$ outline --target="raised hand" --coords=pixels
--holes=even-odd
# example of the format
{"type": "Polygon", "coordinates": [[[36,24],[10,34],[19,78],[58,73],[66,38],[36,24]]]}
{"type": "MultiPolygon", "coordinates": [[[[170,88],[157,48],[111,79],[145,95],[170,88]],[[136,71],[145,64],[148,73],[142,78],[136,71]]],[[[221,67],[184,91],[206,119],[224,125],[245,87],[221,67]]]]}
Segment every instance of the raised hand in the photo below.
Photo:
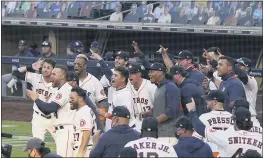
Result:
{"type": "Polygon", "coordinates": [[[44,60],[43,59],[39,59],[38,61],[32,64],[32,68],[37,71],[39,71],[39,70],[42,66],[44,62],[44,60]]]}
{"type": "Polygon", "coordinates": [[[34,101],[39,98],[39,95],[35,92],[31,90],[28,90],[27,88],[26,92],[27,96],[33,101],[34,101]]]}
{"type": "Polygon", "coordinates": [[[161,44],[160,47],[160,48],[157,52],[161,54],[164,54],[168,52],[168,48],[164,48],[161,44]]]}
{"type": "Polygon", "coordinates": [[[100,55],[96,53],[91,53],[93,54],[89,57],[91,58],[98,61],[102,60],[101,56],[100,55]]]}
{"type": "Polygon", "coordinates": [[[142,53],[140,49],[139,48],[138,43],[136,41],[132,41],[132,45],[135,51],[134,54],[141,54],[142,53]]]}

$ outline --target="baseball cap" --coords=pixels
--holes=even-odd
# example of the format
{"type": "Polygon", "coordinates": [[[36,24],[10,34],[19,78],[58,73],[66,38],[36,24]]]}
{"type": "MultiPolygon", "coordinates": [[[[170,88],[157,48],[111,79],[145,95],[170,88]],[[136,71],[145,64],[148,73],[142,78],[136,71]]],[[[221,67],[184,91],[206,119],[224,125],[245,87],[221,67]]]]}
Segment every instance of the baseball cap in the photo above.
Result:
{"type": "Polygon", "coordinates": [[[216,47],[211,47],[207,49],[207,52],[215,52],[218,56],[218,52],[221,52],[220,48],[216,47]]]}
{"type": "Polygon", "coordinates": [[[122,106],[117,106],[113,109],[112,114],[112,116],[120,117],[130,119],[130,113],[128,109],[126,107],[122,106]]]}
{"type": "Polygon", "coordinates": [[[114,58],[116,58],[118,56],[126,61],[130,58],[129,57],[128,53],[127,53],[123,51],[119,51],[116,53],[114,58]]]}
{"type": "Polygon", "coordinates": [[[179,52],[178,56],[174,56],[175,59],[193,59],[193,55],[192,52],[191,52],[188,50],[181,50],[183,51],[179,52]]]}
{"type": "Polygon", "coordinates": [[[175,125],[176,129],[179,128],[184,128],[186,130],[194,130],[193,126],[192,125],[191,120],[185,116],[180,116],[182,117],[179,117],[176,121],[175,125]]]}
{"type": "Polygon", "coordinates": [[[20,40],[18,43],[18,45],[27,45],[26,41],[24,40],[20,40]]]}
{"type": "Polygon", "coordinates": [[[238,107],[242,107],[248,109],[249,109],[249,103],[246,99],[242,98],[241,98],[239,99],[238,99],[234,102],[233,107],[235,109],[240,108],[238,107]]]}
{"type": "Polygon", "coordinates": [[[153,63],[152,65],[151,63],[150,70],[161,71],[166,72],[166,68],[163,64],[159,63],[153,63]]]}
{"type": "Polygon", "coordinates": [[[237,58],[236,62],[243,65],[247,67],[251,67],[251,60],[247,58],[243,57],[242,57],[238,59],[237,58]]]}
{"type": "Polygon", "coordinates": [[[81,41],[77,41],[75,42],[74,42],[72,46],[75,47],[84,47],[83,43],[81,41]]]}
{"type": "Polygon", "coordinates": [[[201,97],[205,100],[217,100],[219,102],[224,103],[225,98],[224,93],[220,90],[212,90],[211,92],[206,95],[202,95],[201,97]]]}
{"type": "Polygon", "coordinates": [[[34,49],[38,48],[38,45],[35,43],[31,43],[30,46],[30,48],[34,49]]]}
{"type": "Polygon", "coordinates": [[[52,43],[48,41],[44,41],[42,44],[42,47],[52,47],[52,43]]]}
{"type": "Polygon", "coordinates": [[[186,72],[184,68],[178,65],[176,65],[172,67],[171,66],[169,74],[171,75],[180,74],[185,74],[186,72]]]}
{"type": "Polygon", "coordinates": [[[29,149],[33,149],[34,148],[38,149],[44,147],[45,145],[45,144],[41,139],[37,138],[34,137],[34,138],[29,139],[27,143],[25,149],[24,147],[23,152],[25,152],[29,149]]]}
{"type": "Polygon", "coordinates": [[[96,41],[94,41],[91,43],[91,47],[97,47],[97,49],[100,45],[100,43],[96,41]]]}
{"type": "Polygon", "coordinates": [[[154,131],[158,131],[158,123],[156,118],[152,117],[150,117],[143,119],[143,120],[141,128],[142,131],[150,132],[154,131]]]}
{"type": "Polygon", "coordinates": [[[250,121],[251,119],[251,114],[249,110],[243,107],[240,107],[236,109],[233,115],[233,119],[237,121],[243,122],[244,121],[250,121]]]}
{"type": "Polygon", "coordinates": [[[128,67],[129,72],[132,73],[143,72],[141,71],[145,70],[144,66],[143,65],[135,64],[130,64],[128,67]]]}
{"type": "Polygon", "coordinates": [[[114,61],[113,54],[114,53],[110,51],[106,53],[104,57],[104,60],[107,61],[114,61]]]}

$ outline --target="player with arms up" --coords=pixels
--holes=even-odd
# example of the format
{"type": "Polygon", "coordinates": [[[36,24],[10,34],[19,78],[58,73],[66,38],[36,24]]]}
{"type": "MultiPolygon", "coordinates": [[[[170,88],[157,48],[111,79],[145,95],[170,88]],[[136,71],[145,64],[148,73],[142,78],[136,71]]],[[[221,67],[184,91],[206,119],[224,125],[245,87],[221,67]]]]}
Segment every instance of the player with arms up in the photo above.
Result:
{"type": "Polygon", "coordinates": [[[57,154],[63,157],[72,157],[73,151],[72,147],[71,149],[71,144],[73,140],[73,119],[75,115],[76,111],[77,110],[71,110],[70,107],[69,98],[71,91],[72,87],[68,84],[67,79],[68,71],[67,67],[61,65],[57,65],[52,71],[51,79],[52,85],[53,87],[57,87],[58,89],[54,94],[53,92],[51,97],[47,103],[44,102],[39,99],[38,94],[30,90],[27,91],[27,94],[31,100],[35,101],[36,104],[40,110],[44,113],[49,114],[53,112],[57,112],[57,119],[55,119],[54,124],[53,124],[55,128],[56,132],[56,148],[57,154]]]}
{"type": "Polygon", "coordinates": [[[170,144],[163,142],[160,140],[158,140],[158,123],[156,118],[152,117],[148,117],[143,120],[141,130],[141,139],[137,139],[139,140],[132,141],[125,145],[125,147],[130,147],[134,148],[137,152],[139,156],[139,158],[148,157],[177,157],[177,155],[174,149],[170,144]]]}
{"type": "Polygon", "coordinates": [[[253,124],[251,120],[251,113],[245,108],[241,107],[236,109],[234,114],[233,116],[234,124],[234,128],[235,130],[230,132],[226,131],[212,129],[211,127],[205,127],[205,125],[199,119],[195,110],[195,104],[193,98],[191,102],[187,104],[187,108],[189,111],[189,115],[191,118],[192,123],[196,132],[202,136],[207,138],[208,141],[215,144],[219,147],[220,157],[239,157],[248,150],[250,149],[258,151],[261,155],[262,157],[262,135],[258,133],[248,131],[252,128],[253,124]]]}
{"type": "Polygon", "coordinates": [[[71,110],[77,110],[76,114],[73,121],[74,123],[74,140],[72,144],[73,152],[73,156],[76,157],[88,157],[91,149],[87,149],[87,145],[88,145],[90,141],[92,136],[94,135],[94,131],[96,130],[95,123],[95,116],[92,110],[85,103],[86,91],[78,87],[76,87],[71,89],[70,98],[71,110]]]}
{"type": "Polygon", "coordinates": [[[142,121],[142,117],[143,113],[149,112],[152,108],[153,106],[154,94],[156,90],[156,85],[152,84],[151,81],[147,80],[142,78],[142,71],[144,70],[144,66],[142,65],[134,64],[130,64],[128,67],[128,69],[130,73],[130,78],[129,78],[132,85],[131,87],[130,85],[131,92],[133,99],[134,106],[136,118],[136,127],[135,129],[140,132],[141,128],[142,121]]]}
{"type": "MultiPolygon", "coordinates": [[[[33,91],[37,92],[39,95],[39,99],[45,102],[47,102],[50,97],[51,97],[53,88],[50,79],[52,71],[54,68],[56,63],[54,60],[50,59],[46,59],[43,61],[44,60],[39,60],[31,65],[29,66],[21,67],[14,71],[13,75],[19,78],[24,80],[32,85],[33,89],[33,91]],[[42,67],[41,72],[43,73],[39,74],[31,72],[29,71],[33,71],[38,70],[42,67]],[[26,73],[25,75],[23,74],[26,73]]],[[[55,117],[53,114],[46,114],[40,111],[36,104],[37,103],[34,103],[33,108],[33,115],[31,123],[32,123],[32,136],[40,139],[44,141],[46,131],[49,131],[55,140],[55,135],[53,132],[54,129],[53,124],[55,117]]]]}

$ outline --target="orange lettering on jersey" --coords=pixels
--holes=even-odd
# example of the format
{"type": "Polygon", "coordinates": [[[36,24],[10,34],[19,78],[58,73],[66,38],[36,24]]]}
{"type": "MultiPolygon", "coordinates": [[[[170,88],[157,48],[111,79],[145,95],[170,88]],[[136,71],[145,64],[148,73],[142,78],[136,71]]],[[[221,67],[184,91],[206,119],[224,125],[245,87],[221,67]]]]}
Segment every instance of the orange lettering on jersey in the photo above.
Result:
{"type": "Polygon", "coordinates": [[[216,132],[216,130],[211,128],[210,130],[209,128],[209,132],[216,132]]]}
{"type": "Polygon", "coordinates": [[[86,125],[86,121],[82,119],[81,119],[80,123],[80,127],[84,127],[86,125]]]}
{"type": "Polygon", "coordinates": [[[62,94],[60,93],[59,92],[55,98],[56,100],[60,100],[62,98],[62,94]]]}
{"type": "Polygon", "coordinates": [[[213,152],[213,156],[214,158],[218,158],[219,156],[219,152],[213,152]]]}

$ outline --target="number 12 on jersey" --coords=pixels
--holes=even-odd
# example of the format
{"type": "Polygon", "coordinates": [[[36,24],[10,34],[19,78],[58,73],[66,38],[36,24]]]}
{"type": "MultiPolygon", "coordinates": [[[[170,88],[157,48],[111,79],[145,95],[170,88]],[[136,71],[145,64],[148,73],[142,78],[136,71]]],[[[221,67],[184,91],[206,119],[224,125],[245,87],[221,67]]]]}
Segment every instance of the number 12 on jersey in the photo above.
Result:
{"type": "Polygon", "coordinates": [[[139,154],[139,158],[146,158],[144,157],[151,158],[159,158],[158,154],[155,152],[147,152],[144,156],[144,152],[140,152],[139,154]]]}

